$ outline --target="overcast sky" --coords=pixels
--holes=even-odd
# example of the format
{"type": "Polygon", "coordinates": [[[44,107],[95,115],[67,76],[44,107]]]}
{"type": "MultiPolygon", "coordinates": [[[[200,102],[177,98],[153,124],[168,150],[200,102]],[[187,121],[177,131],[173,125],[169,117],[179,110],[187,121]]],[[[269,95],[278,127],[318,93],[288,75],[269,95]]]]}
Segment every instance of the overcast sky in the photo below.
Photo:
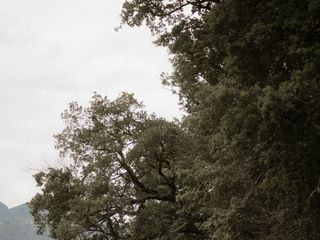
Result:
{"type": "Polygon", "coordinates": [[[135,93],[136,97],[144,102],[149,112],[154,112],[167,118],[180,117],[177,97],[172,95],[169,90],[161,85],[159,78],[161,72],[171,71],[168,56],[165,49],[156,47],[151,43],[153,39],[147,30],[143,28],[130,29],[127,27],[115,33],[114,28],[119,25],[122,0],[0,0],[0,162],[0,200],[11,207],[28,201],[38,191],[31,175],[35,173],[34,169],[40,169],[58,162],[58,155],[54,147],[54,140],[52,135],[58,133],[62,128],[60,113],[67,108],[68,103],[74,100],[86,105],[95,91],[102,95],[107,95],[114,99],[122,90],[135,93]]]}

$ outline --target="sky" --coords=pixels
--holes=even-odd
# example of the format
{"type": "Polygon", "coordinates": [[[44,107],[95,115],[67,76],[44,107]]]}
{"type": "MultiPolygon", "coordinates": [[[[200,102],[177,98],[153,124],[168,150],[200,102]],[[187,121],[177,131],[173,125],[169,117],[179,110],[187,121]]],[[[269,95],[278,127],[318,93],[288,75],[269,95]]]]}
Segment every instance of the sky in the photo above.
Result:
{"type": "Polygon", "coordinates": [[[0,201],[11,207],[27,202],[39,190],[35,185],[32,175],[38,171],[59,162],[58,152],[54,148],[54,140],[53,135],[58,133],[64,128],[60,116],[70,101],[77,101],[82,105],[87,105],[94,92],[105,95],[113,99],[118,96],[120,92],[125,91],[132,93],[146,105],[146,110],[171,119],[175,117],[179,118],[181,114],[177,96],[171,94],[170,90],[161,85],[160,74],[171,70],[166,49],[157,47],[152,43],[154,39],[146,28],[132,28],[126,27],[117,32],[114,30],[120,23],[121,0],[0,0],[0,188],[0,201]]]}

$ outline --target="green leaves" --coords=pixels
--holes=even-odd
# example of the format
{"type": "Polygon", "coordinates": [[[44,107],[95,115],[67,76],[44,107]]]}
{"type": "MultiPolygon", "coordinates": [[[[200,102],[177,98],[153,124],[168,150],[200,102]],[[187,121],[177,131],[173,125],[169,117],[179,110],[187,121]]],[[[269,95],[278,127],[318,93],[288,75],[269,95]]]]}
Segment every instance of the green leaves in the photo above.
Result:
{"type": "Polygon", "coordinates": [[[200,229],[205,231],[211,239],[316,239],[319,234],[314,224],[319,222],[317,215],[319,207],[317,197],[313,198],[311,206],[308,200],[317,187],[319,172],[319,151],[316,147],[319,143],[319,50],[320,28],[318,16],[320,12],[318,1],[285,1],[281,0],[267,1],[158,1],[158,7],[164,12],[170,6],[178,10],[158,17],[149,1],[130,1],[131,19],[123,18],[124,22],[134,25],[135,16],[140,16],[140,20],[144,20],[158,38],[157,43],[168,47],[173,56],[173,73],[165,78],[165,83],[171,86],[180,97],[182,104],[190,114],[185,119],[183,124],[192,138],[193,146],[192,159],[189,163],[190,169],[184,168],[179,171],[183,186],[178,198],[183,204],[180,212],[189,216],[205,216],[194,221],[200,229]],[[192,10],[182,7],[187,2],[192,10]],[[142,9],[142,5],[148,5],[149,9],[142,9]]]}
{"type": "Polygon", "coordinates": [[[164,75],[164,83],[170,86],[179,94],[182,105],[188,112],[182,123],[169,121],[144,112],[142,104],[125,92],[113,101],[99,95],[94,95],[88,109],[72,103],[62,116],[66,125],[65,129],[56,136],[57,146],[62,156],[70,158],[73,162],[68,167],[52,168],[37,174],[35,178],[42,191],[31,200],[32,213],[41,233],[47,226],[51,231],[51,236],[56,239],[160,239],[164,240],[219,239],[255,240],[280,239],[318,239],[320,218],[319,172],[320,112],[319,58],[320,46],[319,3],[315,0],[303,1],[285,0],[259,1],[238,0],[222,1],[196,0],[184,1],[126,0],[123,6],[122,21],[130,26],[146,24],[157,38],[156,44],[168,47],[172,55],[173,73],[164,75]]]}
{"type": "Polygon", "coordinates": [[[187,159],[182,150],[188,140],[185,134],[175,122],[168,122],[153,115],[148,116],[142,108],[142,104],[138,103],[130,94],[123,93],[116,100],[112,101],[95,94],[88,108],[83,108],[73,102],[63,116],[66,126],[61,134],[56,135],[57,147],[63,156],[69,157],[73,161],[68,167],[50,168],[43,172],[38,173],[35,177],[43,192],[34,197],[30,204],[35,221],[41,231],[47,226],[50,230],[51,236],[55,239],[131,239],[142,234],[165,237],[170,234],[165,231],[174,220],[175,209],[179,183],[177,176],[178,163],[187,159]],[[147,231],[138,225],[147,223],[153,225],[163,220],[163,227],[147,231]]]}

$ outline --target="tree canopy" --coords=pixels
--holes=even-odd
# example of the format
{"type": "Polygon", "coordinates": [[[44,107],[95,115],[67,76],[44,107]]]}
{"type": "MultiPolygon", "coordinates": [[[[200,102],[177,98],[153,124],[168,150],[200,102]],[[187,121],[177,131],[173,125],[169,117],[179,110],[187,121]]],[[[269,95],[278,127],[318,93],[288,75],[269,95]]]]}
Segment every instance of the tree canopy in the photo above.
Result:
{"type": "Polygon", "coordinates": [[[210,216],[199,226],[207,231],[211,239],[317,239],[319,232],[316,227],[319,222],[319,201],[318,184],[320,163],[319,159],[320,89],[319,81],[320,25],[319,21],[320,5],[318,0],[298,1],[287,1],[281,0],[269,1],[251,0],[205,1],[156,1],[128,1],[124,6],[123,16],[126,23],[137,26],[144,22],[150,27],[157,39],[158,44],[168,47],[171,53],[174,70],[165,80],[180,95],[183,105],[190,113],[184,122],[198,145],[194,150],[197,158],[192,178],[197,178],[201,185],[190,187],[190,194],[205,185],[202,194],[215,193],[209,198],[203,198],[203,194],[188,203],[194,207],[192,212],[201,214],[210,212],[210,216]],[[203,161],[208,171],[198,167],[197,163],[202,167],[203,161]]]}
{"type": "Polygon", "coordinates": [[[63,116],[66,126],[62,133],[56,135],[57,147],[60,151],[61,157],[68,157],[73,161],[70,165],[59,168],[51,168],[35,175],[36,181],[43,191],[35,196],[30,204],[35,221],[41,233],[49,226],[51,236],[55,239],[65,240],[72,239],[173,239],[172,234],[176,235],[176,240],[180,236],[192,235],[192,227],[179,226],[177,192],[182,189],[177,169],[185,165],[188,158],[187,148],[189,141],[177,122],[170,122],[152,115],[147,115],[140,104],[129,94],[123,93],[116,99],[112,101],[98,95],[94,95],[89,108],[84,108],[75,103],[70,104],[69,109],[64,112],[63,116]],[[170,228],[180,228],[170,233],[170,228]]]}
{"type": "Polygon", "coordinates": [[[320,2],[316,0],[274,0],[270,1],[250,0],[126,0],[123,6],[122,17],[123,23],[132,26],[147,25],[156,37],[156,43],[168,48],[172,56],[173,71],[162,78],[180,97],[182,105],[188,113],[181,122],[170,122],[144,112],[141,105],[130,94],[124,94],[114,101],[95,95],[89,108],[83,108],[73,103],[63,116],[66,122],[66,129],[57,136],[57,146],[63,156],[68,156],[74,161],[69,167],[50,169],[35,176],[43,191],[32,199],[31,205],[35,219],[41,232],[47,225],[54,239],[217,239],[222,240],[319,239],[320,207],[320,86],[319,82],[320,50],[320,2]]]}

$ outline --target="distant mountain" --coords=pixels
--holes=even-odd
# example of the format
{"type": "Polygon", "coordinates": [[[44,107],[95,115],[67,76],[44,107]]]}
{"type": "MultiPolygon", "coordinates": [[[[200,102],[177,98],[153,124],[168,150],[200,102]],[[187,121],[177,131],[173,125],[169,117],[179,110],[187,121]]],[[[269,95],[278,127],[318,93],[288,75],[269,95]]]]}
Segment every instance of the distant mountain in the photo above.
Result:
{"type": "Polygon", "coordinates": [[[19,206],[10,209],[4,204],[0,202],[0,240],[46,240],[50,239],[46,236],[38,236],[36,233],[36,228],[32,221],[32,218],[29,212],[29,209],[26,203],[19,206]]]}
{"type": "Polygon", "coordinates": [[[0,220],[2,216],[6,215],[9,211],[7,206],[1,202],[0,203],[0,220]]]}

